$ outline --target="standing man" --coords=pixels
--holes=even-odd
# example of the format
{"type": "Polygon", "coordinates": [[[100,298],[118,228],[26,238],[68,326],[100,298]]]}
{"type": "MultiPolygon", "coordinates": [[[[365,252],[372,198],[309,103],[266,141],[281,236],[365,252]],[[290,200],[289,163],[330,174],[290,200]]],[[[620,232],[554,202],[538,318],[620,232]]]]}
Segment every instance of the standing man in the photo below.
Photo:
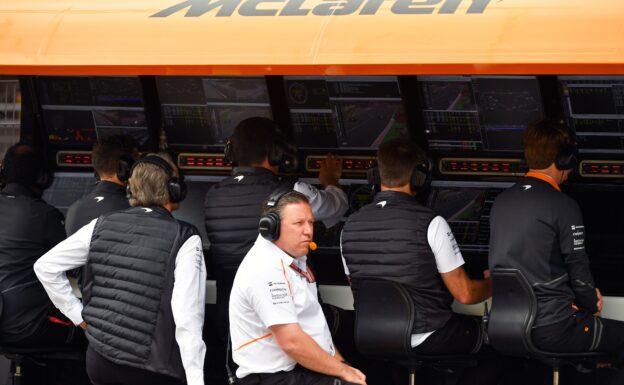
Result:
{"type": "Polygon", "coordinates": [[[321,165],[319,180],[324,189],[320,190],[304,182],[282,180],[277,175],[281,167],[290,166],[297,161],[296,155],[281,135],[278,128],[271,119],[255,117],[243,120],[235,129],[234,133],[226,146],[226,156],[234,160],[239,166],[233,169],[231,177],[225,179],[211,188],[205,196],[205,222],[207,233],[211,246],[212,261],[216,268],[218,323],[218,331],[222,339],[226,339],[228,326],[227,317],[229,296],[236,270],[257,237],[257,227],[263,201],[277,188],[288,188],[299,192],[308,197],[315,218],[324,222],[328,227],[338,223],[348,208],[348,201],[345,192],[340,189],[338,182],[342,172],[342,162],[330,155],[321,165]]]}
{"type": "Polygon", "coordinates": [[[234,360],[239,366],[237,373],[242,385],[307,385],[338,385],[344,383],[365,384],[365,376],[358,370],[346,364],[334,345],[318,299],[314,277],[306,264],[308,248],[313,236],[314,217],[306,196],[296,191],[278,191],[269,197],[260,220],[260,234],[240,265],[234,281],[230,302],[230,328],[234,360]]]}
{"type": "Polygon", "coordinates": [[[126,188],[130,170],[135,160],[139,158],[138,144],[130,135],[115,135],[99,138],[92,150],[92,159],[94,170],[100,180],[93,190],[69,207],[65,226],[68,235],[71,235],[94,219],[109,212],[122,210],[130,207],[126,193],[126,188]]]}
{"type": "Polygon", "coordinates": [[[170,213],[178,208],[186,192],[175,165],[166,154],[146,156],[134,164],[129,182],[131,209],[110,213],[92,221],[40,258],[35,265],[35,271],[55,305],[75,324],[85,329],[89,344],[86,362],[88,375],[95,385],[124,384],[131,385],[178,384],[203,385],[203,367],[205,351],[202,332],[204,318],[206,270],[204,264],[201,240],[196,227],[175,219],[170,213]],[[82,304],[73,294],[65,271],[86,265],[82,304]]]}
{"type": "Polygon", "coordinates": [[[484,280],[474,280],[469,278],[463,267],[464,261],[454,236],[447,222],[432,210],[419,204],[414,198],[417,188],[425,183],[427,170],[425,154],[409,142],[394,140],[381,144],[377,156],[382,191],[375,196],[374,202],[363,207],[348,218],[341,236],[341,248],[345,266],[345,272],[350,278],[353,291],[357,292],[359,281],[368,278],[377,278],[395,281],[406,287],[415,306],[417,317],[411,337],[411,344],[415,352],[429,354],[474,353],[480,349],[482,343],[481,318],[454,313],[450,307],[454,299],[463,304],[472,304],[480,302],[491,296],[491,281],[486,270],[484,280]]]}
{"type": "Polygon", "coordinates": [[[498,196],[493,206],[490,218],[491,228],[489,268],[518,268],[531,284],[537,299],[537,314],[532,334],[534,344],[541,349],[553,352],[579,352],[594,351],[624,353],[624,323],[599,317],[602,306],[602,298],[590,272],[588,256],[585,247],[585,229],[580,209],[575,201],[560,191],[559,185],[565,182],[576,165],[576,148],[573,136],[567,127],[557,121],[543,120],[530,125],[523,135],[524,151],[529,170],[524,179],[498,196]]]}
{"type": "Polygon", "coordinates": [[[69,344],[76,335],[80,334],[53,306],[34,273],[33,266],[39,257],[65,238],[64,219],[60,211],[40,199],[42,192],[51,182],[52,176],[43,169],[43,158],[29,145],[18,143],[9,148],[0,169],[0,259],[0,288],[3,305],[0,327],[0,342],[4,345],[11,345],[23,347],[60,346],[69,344]]]}

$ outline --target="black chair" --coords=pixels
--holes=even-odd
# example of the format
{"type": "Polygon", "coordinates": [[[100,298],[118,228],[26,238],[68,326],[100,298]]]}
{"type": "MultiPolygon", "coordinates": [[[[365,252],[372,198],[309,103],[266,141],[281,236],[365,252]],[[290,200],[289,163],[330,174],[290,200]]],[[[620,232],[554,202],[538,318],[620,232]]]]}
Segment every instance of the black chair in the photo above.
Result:
{"type": "Polygon", "coordinates": [[[459,368],[476,365],[476,359],[469,354],[447,355],[422,355],[413,353],[411,346],[411,336],[416,315],[414,305],[406,288],[396,282],[385,280],[377,280],[367,279],[358,283],[355,301],[355,343],[358,350],[361,354],[369,358],[393,361],[402,366],[409,368],[410,373],[409,384],[413,385],[415,381],[415,370],[421,367],[430,367],[441,370],[448,371],[459,368]]]}
{"type": "Polygon", "coordinates": [[[520,270],[498,268],[492,270],[493,286],[492,308],[489,316],[488,331],[489,342],[494,349],[502,353],[529,358],[537,359],[553,368],[553,385],[559,385],[559,370],[562,364],[572,364],[582,371],[586,371],[582,365],[588,363],[604,362],[609,360],[608,355],[598,352],[568,353],[553,353],[540,350],[532,342],[531,333],[537,311],[537,301],[531,286],[520,270]]]}
{"type": "MultiPolygon", "coordinates": [[[[4,345],[0,347],[0,355],[5,356],[11,363],[13,385],[21,385],[22,374],[22,366],[24,361],[28,360],[40,366],[46,366],[45,362],[52,360],[61,360],[84,361],[84,352],[80,352],[71,347],[34,347],[26,348],[15,346],[8,346],[4,345]]],[[[0,293],[0,320],[4,309],[4,302],[0,293]]]]}

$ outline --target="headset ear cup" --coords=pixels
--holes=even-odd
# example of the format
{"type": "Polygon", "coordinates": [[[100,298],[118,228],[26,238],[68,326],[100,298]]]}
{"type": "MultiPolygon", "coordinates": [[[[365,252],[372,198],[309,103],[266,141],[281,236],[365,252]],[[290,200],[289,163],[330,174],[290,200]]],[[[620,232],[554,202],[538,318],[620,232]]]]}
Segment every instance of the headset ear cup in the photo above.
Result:
{"type": "Polygon", "coordinates": [[[117,164],[117,178],[121,181],[125,183],[130,179],[130,170],[132,170],[132,165],[135,161],[129,156],[123,156],[123,155],[119,158],[119,162],[117,164]]]}
{"type": "Polygon", "coordinates": [[[286,143],[281,139],[276,139],[272,145],[269,151],[268,158],[269,164],[273,166],[278,166],[282,165],[284,157],[286,143]]]}
{"type": "Polygon", "coordinates": [[[270,241],[278,240],[280,233],[280,221],[278,213],[268,213],[260,218],[259,225],[259,232],[262,237],[270,241]]]}
{"type": "Polygon", "coordinates": [[[556,168],[563,171],[572,169],[576,166],[577,160],[577,151],[575,146],[571,145],[565,145],[559,152],[555,160],[555,164],[556,168]]]}
{"type": "Polygon", "coordinates": [[[186,185],[182,178],[175,177],[171,177],[168,183],[168,187],[169,199],[172,203],[177,203],[181,202],[185,199],[187,192],[186,185]]]}
{"type": "Polygon", "coordinates": [[[51,186],[54,180],[54,174],[50,171],[44,168],[42,169],[41,169],[37,177],[36,184],[37,188],[42,189],[40,190],[45,190],[51,186]]]}

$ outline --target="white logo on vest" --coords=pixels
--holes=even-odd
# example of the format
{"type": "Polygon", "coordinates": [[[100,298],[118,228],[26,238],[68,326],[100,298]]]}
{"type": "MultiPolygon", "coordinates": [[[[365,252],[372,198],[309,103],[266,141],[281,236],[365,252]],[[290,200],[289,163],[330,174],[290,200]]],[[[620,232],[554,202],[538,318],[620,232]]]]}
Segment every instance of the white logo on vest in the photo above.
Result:
{"type": "Polygon", "coordinates": [[[143,211],[144,209],[146,213],[148,213],[154,211],[150,208],[143,208],[143,211]]]}
{"type": "Polygon", "coordinates": [[[238,181],[236,182],[239,182],[245,177],[242,175],[240,175],[234,178],[234,179],[238,181]]]}
{"type": "Polygon", "coordinates": [[[382,201],[376,204],[376,205],[382,208],[384,208],[387,203],[387,201],[382,201]]]}
{"type": "Polygon", "coordinates": [[[94,198],[98,204],[100,202],[105,199],[103,198],[105,197],[100,196],[95,197],[94,198]]]}

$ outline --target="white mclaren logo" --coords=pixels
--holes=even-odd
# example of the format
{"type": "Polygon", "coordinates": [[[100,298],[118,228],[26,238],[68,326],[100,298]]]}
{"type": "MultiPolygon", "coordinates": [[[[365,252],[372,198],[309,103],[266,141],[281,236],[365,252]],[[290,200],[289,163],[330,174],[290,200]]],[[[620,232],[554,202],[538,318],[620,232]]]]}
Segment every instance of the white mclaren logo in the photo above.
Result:
{"type": "Polygon", "coordinates": [[[98,204],[100,202],[105,199],[103,198],[105,197],[100,196],[95,197],[94,198],[98,204]]]}
{"type": "Polygon", "coordinates": [[[532,188],[532,185],[524,185],[522,186],[524,190],[525,191],[526,191],[532,188]]]}
{"type": "Polygon", "coordinates": [[[244,177],[244,175],[240,175],[234,178],[234,179],[238,181],[236,182],[240,182],[244,177]]]}
{"type": "Polygon", "coordinates": [[[150,208],[143,208],[143,211],[144,209],[146,213],[148,213],[154,211],[150,208]]]}
{"type": "Polygon", "coordinates": [[[382,208],[384,208],[387,203],[387,201],[382,201],[376,204],[376,205],[382,208]]]}

